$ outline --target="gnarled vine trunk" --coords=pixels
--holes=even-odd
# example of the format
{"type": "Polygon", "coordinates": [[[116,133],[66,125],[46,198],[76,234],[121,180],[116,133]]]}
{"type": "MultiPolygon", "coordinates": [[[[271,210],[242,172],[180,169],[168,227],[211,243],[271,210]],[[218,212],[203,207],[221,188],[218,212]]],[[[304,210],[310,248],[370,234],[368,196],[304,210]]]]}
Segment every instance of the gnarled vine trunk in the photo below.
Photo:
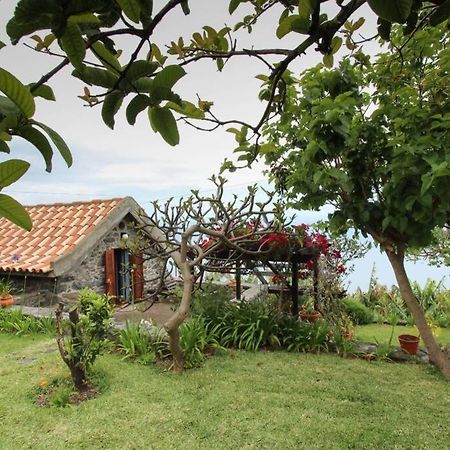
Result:
{"type": "Polygon", "coordinates": [[[401,295],[413,317],[421,336],[429,353],[430,359],[441,371],[445,376],[450,378],[450,358],[441,349],[434,337],[430,328],[427,323],[424,312],[421,307],[416,298],[411,287],[404,265],[404,259],[403,255],[396,253],[392,251],[386,250],[387,255],[392,266],[400,291],[401,295]]]}

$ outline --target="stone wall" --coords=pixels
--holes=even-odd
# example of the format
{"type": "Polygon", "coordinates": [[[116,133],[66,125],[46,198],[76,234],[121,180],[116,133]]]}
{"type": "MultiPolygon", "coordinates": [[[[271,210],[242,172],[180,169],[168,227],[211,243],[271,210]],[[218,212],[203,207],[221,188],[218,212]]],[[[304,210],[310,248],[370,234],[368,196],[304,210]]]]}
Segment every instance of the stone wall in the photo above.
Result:
{"type": "MultiPolygon", "coordinates": [[[[91,251],[77,267],[71,269],[69,273],[62,275],[56,279],[47,277],[29,275],[25,276],[11,276],[18,290],[23,292],[17,297],[17,303],[31,306],[57,303],[60,299],[73,300],[77,298],[77,292],[86,287],[90,288],[99,293],[105,293],[105,268],[104,257],[106,249],[123,248],[124,241],[120,238],[123,233],[127,233],[131,241],[137,235],[129,224],[132,219],[130,215],[122,221],[105,236],[91,251]]],[[[157,260],[144,261],[144,279],[146,280],[144,292],[149,292],[155,284],[157,278],[158,272],[161,268],[161,262],[157,260]]]]}

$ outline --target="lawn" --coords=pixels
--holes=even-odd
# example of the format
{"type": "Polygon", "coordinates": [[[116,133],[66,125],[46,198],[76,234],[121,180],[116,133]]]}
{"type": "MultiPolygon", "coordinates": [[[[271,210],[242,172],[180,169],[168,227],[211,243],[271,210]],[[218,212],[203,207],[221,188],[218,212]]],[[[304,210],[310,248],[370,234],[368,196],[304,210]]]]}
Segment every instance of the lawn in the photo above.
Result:
{"type": "Polygon", "coordinates": [[[105,375],[108,385],[102,395],[77,407],[55,408],[40,408],[33,404],[33,391],[41,379],[49,379],[65,370],[56,352],[47,353],[56,346],[53,341],[45,338],[33,339],[0,334],[0,419],[1,423],[0,448],[9,449],[178,449],[282,449],[413,448],[434,449],[447,448],[450,441],[450,384],[428,366],[343,359],[331,354],[290,354],[283,352],[232,352],[209,359],[202,369],[186,371],[182,376],[164,372],[156,367],[148,367],[123,361],[117,354],[100,357],[95,367],[105,375]]]}
{"type": "MultiPolygon", "coordinates": [[[[391,334],[392,327],[388,325],[371,324],[356,327],[355,334],[355,338],[362,341],[373,342],[377,341],[381,343],[388,342],[391,334]]],[[[417,329],[413,327],[403,326],[395,326],[394,333],[393,344],[398,346],[398,341],[397,337],[402,334],[409,334],[418,335],[417,329]]],[[[437,330],[436,340],[442,345],[446,345],[450,344],[450,328],[441,328],[437,330]]],[[[423,346],[423,342],[421,342],[421,346],[423,346]]]]}

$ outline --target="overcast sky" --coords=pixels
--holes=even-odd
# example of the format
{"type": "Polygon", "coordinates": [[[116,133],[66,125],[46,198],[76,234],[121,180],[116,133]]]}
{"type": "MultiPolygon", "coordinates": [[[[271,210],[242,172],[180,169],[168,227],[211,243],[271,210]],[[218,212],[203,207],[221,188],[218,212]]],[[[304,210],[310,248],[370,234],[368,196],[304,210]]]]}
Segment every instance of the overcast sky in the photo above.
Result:
{"type": "MultiPolygon", "coordinates": [[[[86,108],[77,96],[82,94],[84,83],[70,76],[70,67],[50,81],[58,101],[52,103],[38,98],[35,118],[57,130],[65,139],[74,154],[74,164],[69,170],[59,156],[55,154],[53,171],[49,174],[45,172],[42,157],[31,145],[19,138],[13,139],[11,156],[28,160],[33,164],[25,177],[4,192],[9,193],[24,204],[63,202],[101,198],[132,196],[144,207],[153,200],[185,195],[192,189],[209,190],[211,185],[207,178],[217,171],[225,157],[232,158],[232,151],[235,146],[234,136],[222,129],[211,133],[204,133],[180,124],[181,143],[176,147],[170,147],[150,129],[146,113],[140,114],[134,128],[125,123],[124,107],[116,116],[116,127],[112,131],[102,122],[99,108],[86,108]]],[[[237,118],[253,123],[257,122],[264,105],[257,100],[260,83],[254,76],[265,71],[265,65],[246,57],[229,61],[221,74],[211,62],[199,62],[189,67],[188,74],[175,86],[182,97],[195,103],[197,96],[214,102],[214,113],[222,120],[237,118]]],[[[16,1],[0,0],[1,10],[0,25],[0,39],[9,45],[0,51],[0,66],[14,73],[24,83],[33,82],[59,62],[59,58],[38,54],[22,44],[34,42],[27,38],[13,48],[5,33],[5,24],[12,14],[16,1]]],[[[233,23],[227,11],[228,0],[190,0],[192,14],[186,17],[178,9],[156,34],[155,40],[161,47],[183,34],[187,43],[191,34],[207,24],[217,28],[233,23]]],[[[375,260],[380,281],[389,284],[395,283],[384,255],[373,250],[364,261],[357,263],[357,269],[350,279],[353,287],[367,288],[372,267],[375,260]]],[[[250,36],[243,31],[239,38],[249,47],[288,47],[298,36],[289,36],[279,42],[274,35],[270,16],[256,34],[250,36]]],[[[265,184],[260,165],[250,170],[239,171],[229,176],[229,189],[234,193],[245,193],[245,186],[252,183],[265,184]]],[[[409,267],[412,278],[423,282],[428,276],[440,278],[448,271],[428,268],[423,264],[409,267]]],[[[319,62],[321,56],[310,50],[293,68],[298,72],[319,62]]],[[[325,212],[299,212],[299,221],[308,223],[327,217],[325,212]]],[[[362,31],[367,37],[373,32],[374,24],[370,21],[362,31]]],[[[125,50],[133,47],[133,42],[124,39],[119,46],[125,50]]],[[[163,1],[154,1],[156,11],[163,1]]],[[[7,159],[6,155],[0,154],[0,161],[7,159]]],[[[372,53],[377,50],[372,44],[372,53]]]]}

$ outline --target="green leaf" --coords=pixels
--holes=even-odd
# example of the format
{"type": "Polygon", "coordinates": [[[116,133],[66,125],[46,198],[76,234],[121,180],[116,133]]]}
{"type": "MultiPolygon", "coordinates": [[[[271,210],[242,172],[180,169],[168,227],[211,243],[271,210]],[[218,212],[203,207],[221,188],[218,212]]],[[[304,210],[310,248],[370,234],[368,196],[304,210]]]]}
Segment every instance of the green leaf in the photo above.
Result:
{"type": "Polygon", "coordinates": [[[411,9],[413,4],[413,0],[368,0],[369,5],[374,12],[381,18],[386,20],[392,22],[404,23],[407,19],[411,12],[411,9]]]}
{"type": "Polygon", "coordinates": [[[145,95],[139,94],[134,97],[130,102],[127,107],[126,112],[126,116],[127,120],[130,125],[134,125],[138,114],[147,108],[150,104],[150,98],[145,95]]]}
{"type": "Polygon", "coordinates": [[[132,63],[132,64],[127,71],[126,76],[127,80],[133,81],[142,77],[146,77],[154,73],[158,69],[159,65],[158,63],[146,61],[147,60],[139,60],[132,63]]]}
{"type": "Polygon", "coordinates": [[[16,159],[12,159],[7,161],[0,163],[0,188],[6,187],[10,185],[22,177],[26,173],[30,166],[28,162],[21,160],[16,159]]]}
{"type": "Polygon", "coordinates": [[[91,45],[92,50],[97,59],[104,65],[106,69],[112,69],[117,73],[121,72],[121,66],[116,56],[111,53],[102,42],[98,41],[91,45]]]}
{"type": "Polygon", "coordinates": [[[44,130],[48,135],[60,153],[69,168],[72,165],[73,161],[71,152],[66,143],[60,135],[54,130],[48,126],[42,123],[33,120],[34,124],[44,130]]]}
{"type": "Polygon", "coordinates": [[[24,115],[28,118],[32,117],[35,111],[35,104],[34,99],[30,92],[30,89],[22,84],[14,75],[2,68],[0,68],[0,90],[11,100],[17,105],[24,115]]]}
{"type": "Polygon", "coordinates": [[[11,39],[14,45],[24,36],[35,32],[38,30],[57,28],[63,20],[62,13],[62,6],[58,0],[22,0],[18,2],[14,12],[14,17],[8,23],[6,28],[8,34],[11,39]]]}
{"type": "Polygon", "coordinates": [[[233,14],[233,13],[241,3],[245,1],[246,0],[231,0],[229,4],[229,8],[228,8],[230,15],[233,14]]]}
{"type": "Polygon", "coordinates": [[[78,24],[99,24],[100,20],[93,13],[89,13],[85,12],[87,13],[82,13],[74,15],[71,15],[68,19],[70,22],[78,24]]]}
{"type": "Polygon", "coordinates": [[[343,41],[341,37],[337,36],[334,36],[331,43],[331,50],[332,50],[331,54],[336,54],[339,50],[341,46],[343,41]]]}
{"type": "Polygon", "coordinates": [[[204,112],[193,104],[187,101],[182,101],[181,106],[173,102],[167,102],[165,106],[175,111],[184,116],[195,119],[203,119],[205,116],[204,112]]]}
{"type": "Polygon", "coordinates": [[[4,194],[0,194],[0,217],[4,217],[8,220],[12,222],[20,227],[25,229],[29,232],[32,228],[32,222],[30,217],[28,213],[22,205],[11,197],[4,194]]]}
{"type": "Polygon", "coordinates": [[[17,130],[17,135],[25,139],[35,146],[39,150],[43,157],[46,164],[46,171],[51,173],[52,167],[52,161],[53,151],[46,137],[37,129],[30,125],[26,125],[17,130]]]}
{"type": "Polygon", "coordinates": [[[73,66],[78,70],[82,70],[83,66],[83,61],[85,57],[86,51],[86,47],[85,42],[82,36],[80,28],[78,24],[74,23],[69,20],[66,25],[65,31],[60,41],[62,47],[70,61],[73,66]]]}
{"type": "Polygon", "coordinates": [[[1,140],[0,141],[0,152],[9,154],[10,152],[9,146],[8,145],[5,141],[1,140]]]}
{"type": "Polygon", "coordinates": [[[280,39],[290,32],[296,32],[304,34],[307,34],[311,23],[309,17],[303,17],[299,15],[291,15],[282,20],[278,27],[276,31],[276,36],[280,39]]]}
{"type": "Polygon", "coordinates": [[[333,55],[329,54],[325,55],[324,54],[323,60],[323,64],[328,68],[332,68],[334,63],[334,59],[333,55]]]}
{"type": "Polygon", "coordinates": [[[140,19],[140,14],[141,10],[139,1],[137,0],[117,0],[117,2],[127,17],[131,20],[136,23],[139,23],[140,19]]]}
{"type": "Polygon", "coordinates": [[[379,18],[378,21],[378,27],[377,29],[380,36],[383,40],[388,41],[390,40],[390,35],[392,26],[391,22],[387,21],[383,19],[379,18]]]}
{"type": "Polygon", "coordinates": [[[82,70],[73,70],[72,75],[90,85],[100,86],[105,88],[110,89],[114,87],[118,79],[117,75],[111,73],[110,71],[97,68],[89,67],[83,67],[82,70]]]}
{"type": "Polygon", "coordinates": [[[429,18],[429,21],[432,26],[436,26],[448,19],[450,16],[450,0],[446,0],[436,8],[429,18]]]}
{"type": "Polygon", "coordinates": [[[118,91],[113,91],[106,96],[103,105],[101,113],[104,122],[109,128],[114,129],[115,122],[114,117],[120,108],[122,104],[123,100],[123,94],[118,91]]]}
{"type": "Polygon", "coordinates": [[[156,106],[155,107],[149,108],[148,112],[150,123],[152,127],[155,132],[159,132],[163,138],[169,145],[174,146],[179,143],[179,135],[176,121],[172,113],[169,108],[156,106]]]}
{"type": "MultiPolygon", "coordinates": [[[[40,85],[37,89],[31,91],[33,96],[36,97],[40,97],[50,101],[56,101],[55,96],[53,91],[51,87],[47,85],[43,84],[44,85],[40,85]]],[[[29,85],[30,90],[32,89],[35,83],[33,83],[29,85]]]]}
{"type": "Polygon", "coordinates": [[[0,49],[4,48],[6,45],[4,42],[0,41],[0,49]]]}
{"type": "Polygon", "coordinates": [[[183,0],[181,3],[181,7],[183,12],[185,15],[189,15],[190,13],[189,5],[188,4],[188,0],[183,0]]]}
{"type": "Polygon", "coordinates": [[[177,65],[169,65],[161,70],[153,79],[153,85],[156,89],[156,87],[164,87],[170,89],[174,86],[177,81],[182,78],[186,74],[185,70],[181,67],[177,65]]]}

